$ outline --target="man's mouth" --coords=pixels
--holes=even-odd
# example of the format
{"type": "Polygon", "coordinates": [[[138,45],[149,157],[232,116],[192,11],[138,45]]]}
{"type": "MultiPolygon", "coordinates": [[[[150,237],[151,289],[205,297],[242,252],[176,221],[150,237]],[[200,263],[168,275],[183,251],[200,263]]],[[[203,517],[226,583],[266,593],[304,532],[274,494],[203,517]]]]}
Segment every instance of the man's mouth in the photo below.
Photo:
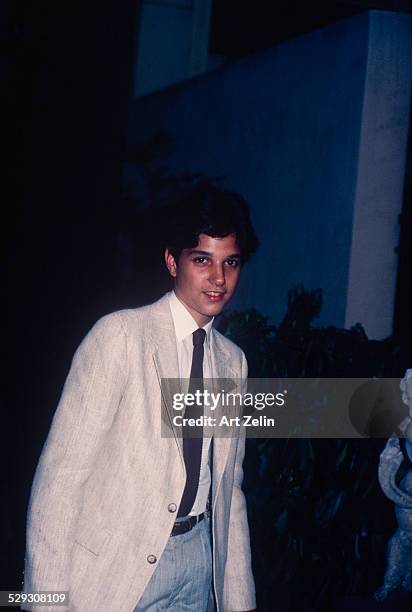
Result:
{"type": "Polygon", "coordinates": [[[225,292],[210,291],[206,291],[204,292],[208,299],[214,302],[220,301],[223,300],[225,293],[225,292]]]}

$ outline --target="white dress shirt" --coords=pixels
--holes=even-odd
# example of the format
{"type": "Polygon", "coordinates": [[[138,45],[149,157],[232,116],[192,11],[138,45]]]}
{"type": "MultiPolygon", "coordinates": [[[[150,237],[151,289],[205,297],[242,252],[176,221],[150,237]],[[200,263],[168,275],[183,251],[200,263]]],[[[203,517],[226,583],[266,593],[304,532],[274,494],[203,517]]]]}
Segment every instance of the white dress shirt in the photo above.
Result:
{"type": "MultiPolygon", "coordinates": [[[[192,362],[193,348],[193,333],[199,326],[184,305],[177,297],[173,290],[168,295],[175,330],[177,347],[179,371],[179,375],[181,379],[189,380],[192,362]]],[[[210,487],[211,477],[209,462],[211,437],[204,437],[203,441],[198,491],[190,515],[198,515],[206,510],[210,487]]],[[[203,378],[212,378],[210,351],[210,333],[213,323],[213,319],[203,327],[206,333],[204,345],[203,372],[203,378]]]]}

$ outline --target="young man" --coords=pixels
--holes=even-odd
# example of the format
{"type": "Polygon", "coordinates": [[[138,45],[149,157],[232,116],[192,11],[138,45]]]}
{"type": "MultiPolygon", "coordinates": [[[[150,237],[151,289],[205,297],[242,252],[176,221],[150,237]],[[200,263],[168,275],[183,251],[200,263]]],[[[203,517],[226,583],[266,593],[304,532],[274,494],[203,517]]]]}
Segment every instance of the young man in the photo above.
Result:
{"type": "Polygon", "coordinates": [[[161,426],[162,378],[245,378],[248,368],[242,350],[212,328],[213,317],[219,314],[235,292],[242,266],[258,245],[246,204],[239,195],[200,182],[178,207],[171,222],[165,257],[167,267],[174,280],[174,290],[150,306],[113,313],[101,319],[84,339],[75,356],[35,475],[29,510],[24,591],[52,590],[69,591],[69,612],[155,612],[166,609],[199,612],[213,607],[222,612],[254,610],[255,600],[245,499],[241,490],[244,443],[243,436],[187,439],[162,437],[161,426]]]}

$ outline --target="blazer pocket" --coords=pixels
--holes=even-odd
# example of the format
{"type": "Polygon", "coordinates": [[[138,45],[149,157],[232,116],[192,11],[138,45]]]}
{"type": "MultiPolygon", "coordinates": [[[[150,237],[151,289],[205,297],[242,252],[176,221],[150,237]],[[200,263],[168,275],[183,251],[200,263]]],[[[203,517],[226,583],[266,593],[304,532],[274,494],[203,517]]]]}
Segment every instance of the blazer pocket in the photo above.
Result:
{"type": "Polygon", "coordinates": [[[93,554],[98,556],[112,536],[112,533],[104,527],[94,523],[90,520],[86,521],[80,521],[76,532],[74,540],[77,544],[86,549],[93,554]]]}

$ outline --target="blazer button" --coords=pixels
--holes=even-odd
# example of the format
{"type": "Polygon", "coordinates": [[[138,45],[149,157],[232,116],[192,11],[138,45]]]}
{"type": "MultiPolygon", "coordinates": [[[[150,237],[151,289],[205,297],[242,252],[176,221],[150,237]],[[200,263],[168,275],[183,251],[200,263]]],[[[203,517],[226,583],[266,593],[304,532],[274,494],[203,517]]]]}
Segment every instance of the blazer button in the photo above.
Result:
{"type": "Polygon", "coordinates": [[[176,504],[174,503],[170,503],[168,506],[168,510],[171,514],[172,513],[176,512],[177,508],[176,504]]]}
{"type": "Polygon", "coordinates": [[[148,555],[147,558],[148,563],[152,564],[156,563],[157,559],[158,558],[154,555],[148,555]]]}

